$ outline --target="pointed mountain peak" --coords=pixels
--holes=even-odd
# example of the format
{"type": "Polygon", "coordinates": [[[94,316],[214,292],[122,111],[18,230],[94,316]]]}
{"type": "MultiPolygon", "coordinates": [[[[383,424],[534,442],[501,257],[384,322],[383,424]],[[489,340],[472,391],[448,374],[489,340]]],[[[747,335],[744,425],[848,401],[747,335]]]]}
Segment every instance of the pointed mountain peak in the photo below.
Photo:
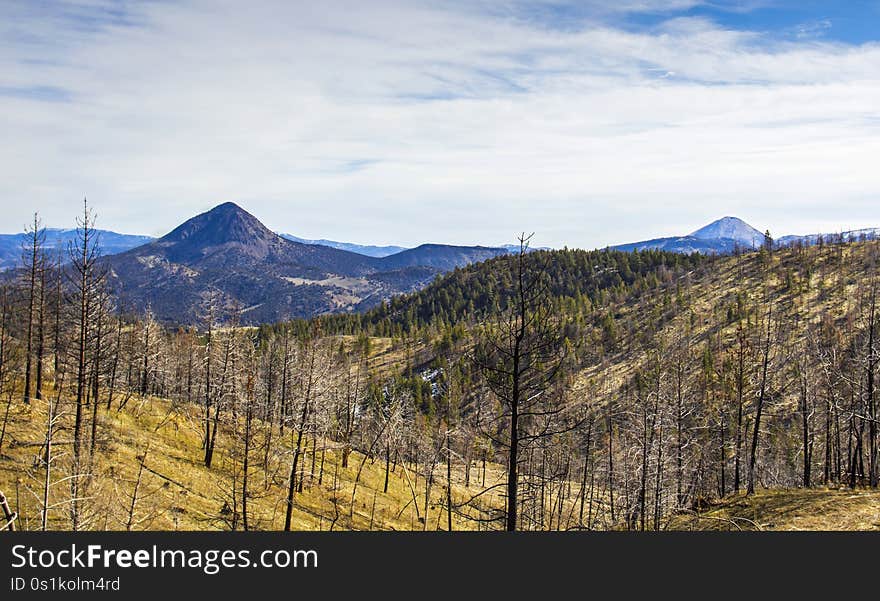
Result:
{"type": "Polygon", "coordinates": [[[228,201],[218,205],[206,212],[209,213],[243,213],[247,214],[247,212],[234,202],[228,201]]]}
{"type": "Polygon", "coordinates": [[[703,240],[732,239],[745,246],[752,247],[756,247],[761,245],[764,238],[763,233],[737,217],[725,216],[697,230],[691,234],[692,237],[703,240]]]}
{"type": "Polygon", "coordinates": [[[181,243],[203,246],[215,246],[233,242],[245,245],[257,245],[275,241],[278,237],[255,217],[233,202],[226,202],[188,220],[160,240],[164,242],[181,243]]]}

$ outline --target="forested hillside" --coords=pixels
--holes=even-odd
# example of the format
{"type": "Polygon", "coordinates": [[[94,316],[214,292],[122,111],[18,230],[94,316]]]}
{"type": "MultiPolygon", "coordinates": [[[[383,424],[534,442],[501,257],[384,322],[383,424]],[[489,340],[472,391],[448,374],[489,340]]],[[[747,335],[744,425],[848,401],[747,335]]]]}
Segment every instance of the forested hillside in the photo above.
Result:
{"type": "MultiPolygon", "coordinates": [[[[635,252],[608,250],[566,250],[560,251],[543,250],[526,253],[525,268],[530,272],[543,272],[547,279],[546,299],[559,310],[571,314],[589,314],[595,309],[616,304],[630,297],[672,282],[680,277],[715,261],[715,257],[697,254],[684,255],[679,253],[650,250],[635,252]]],[[[513,268],[518,260],[516,254],[497,258],[456,269],[414,294],[397,296],[377,308],[362,314],[326,316],[319,320],[328,330],[353,333],[365,330],[380,335],[422,328],[427,325],[456,324],[472,324],[509,308],[516,291],[513,268]]]]}
{"type": "MultiPolygon", "coordinates": [[[[709,512],[732,525],[738,507],[769,507],[763,500],[796,489],[869,490],[878,485],[876,267],[880,244],[873,241],[800,246],[712,258],[658,252],[548,251],[510,255],[452,272],[421,292],[402,297],[360,316],[332,317],[247,328],[220,306],[205,322],[168,330],[147,314],[121,314],[103,284],[99,264],[84,230],[72,256],[72,276],[63,277],[34,251],[19,280],[0,289],[0,391],[3,401],[0,437],[0,486],[30,528],[433,529],[689,529],[704,523],[691,517],[709,512]]],[[[869,510],[877,496],[859,496],[869,510]]],[[[878,527],[865,517],[858,527],[878,527]]]]}

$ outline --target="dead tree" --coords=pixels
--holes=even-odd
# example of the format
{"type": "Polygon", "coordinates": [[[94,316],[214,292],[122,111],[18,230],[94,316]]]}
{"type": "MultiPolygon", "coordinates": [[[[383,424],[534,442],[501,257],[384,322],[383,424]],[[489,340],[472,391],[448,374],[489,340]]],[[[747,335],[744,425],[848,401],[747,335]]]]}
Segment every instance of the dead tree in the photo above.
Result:
{"type": "Polygon", "coordinates": [[[73,313],[72,318],[77,338],[76,347],[75,418],[73,436],[73,446],[72,471],[70,479],[70,515],[72,528],[75,532],[80,526],[80,500],[81,459],[84,421],[83,410],[88,390],[88,376],[90,364],[89,347],[94,325],[95,301],[98,290],[104,286],[105,272],[99,262],[99,236],[94,227],[95,217],[84,198],[82,215],[77,221],[77,237],[68,250],[72,268],[68,271],[71,291],[69,303],[73,313]]]}
{"type": "Polygon", "coordinates": [[[159,508],[154,506],[142,515],[139,511],[139,506],[146,500],[160,492],[162,488],[146,489],[145,472],[150,470],[145,466],[151,445],[147,444],[143,452],[137,455],[138,468],[131,492],[129,494],[129,499],[124,526],[126,531],[131,531],[140,526],[147,525],[158,516],[160,512],[159,508]]]}
{"type": "Polygon", "coordinates": [[[799,360],[796,364],[796,374],[799,385],[799,411],[801,415],[801,450],[803,461],[802,486],[809,489],[812,484],[812,477],[813,435],[812,427],[813,407],[810,399],[811,395],[810,364],[808,354],[807,345],[805,344],[799,360]]]}
{"type": "Polygon", "coordinates": [[[768,307],[766,321],[766,334],[763,342],[759,389],[756,407],[749,461],[747,492],[748,496],[754,494],[756,481],[756,464],[761,423],[768,391],[768,373],[772,348],[772,311],[773,307],[771,302],[768,307]]]}
{"type": "Polygon", "coordinates": [[[26,241],[22,246],[22,257],[27,280],[25,285],[27,292],[28,305],[26,318],[25,351],[25,372],[23,398],[25,404],[29,404],[31,399],[32,385],[34,328],[35,314],[39,310],[42,315],[42,300],[45,296],[40,282],[45,279],[45,259],[43,255],[43,249],[45,242],[45,231],[41,224],[38,214],[35,212],[33,223],[26,228],[26,241]]]}
{"type": "Polygon", "coordinates": [[[209,329],[206,351],[206,369],[205,373],[206,383],[205,420],[204,463],[207,468],[211,469],[219,429],[221,424],[221,417],[228,391],[234,377],[233,369],[236,335],[237,337],[237,321],[234,320],[229,331],[224,334],[223,357],[219,381],[215,386],[211,379],[212,350],[216,334],[209,329]],[[213,407],[213,415],[210,413],[213,407]]]}
{"type": "Polygon", "coordinates": [[[734,456],[734,493],[738,494],[741,487],[742,446],[744,434],[744,409],[746,369],[747,337],[743,323],[740,318],[737,329],[736,365],[735,369],[736,391],[736,414],[734,456]]]}
{"type": "MultiPolygon", "coordinates": [[[[12,346],[13,340],[10,324],[13,315],[12,296],[9,286],[1,286],[0,291],[0,396],[4,392],[7,382],[7,375],[13,371],[10,367],[10,358],[12,354],[12,346]]],[[[8,394],[2,427],[0,431],[0,451],[2,451],[7,429],[9,413],[12,403],[14,386],[10,386],[8,394]]]]}
{"type": "Polygon", "coordinates": [[[313,405],[321,392],[319,389],[322,384],[326,384],[326,371],[330,368],[330,363],[322,352],[319,332],[309,332],[301,342],[300,349],[300,363],[297,376],[302,397],[298,420],[294,425],[293,433],[295,437],[293,455],[291,461],[286,502],[285,531],[290,531],[292,526],[292,515],[294,503],[294,496],[299,483],[301,491],[300,462],[303,452],[304,435],[308,428],[313,405]]]}
{"type": "Polygon", "coordinates": [[[868,427],[868,461],[869,483],[871,487],[877,487],[880,476],[880,469],[878,469],[878,418],[875,395],[877,365],[880,360],[880,353],[876,347],[875,339],[876,323],[876,315],[877,285],[876,280],[872,280],[869,305],[869,313],[867,327],[868,331],[866,353],[866,408],[868,427]]]}
{"type": "Polygon", "coordinates": [[[565,355],[562,327],[552,310],[548,286],[547,266],[541,253],[529,253],[530,236],[523,234],[519,239],[519,253],[507,259],[512,283],[506,306],[481,330],[474,352],[474,360],[489,388],[503,406],[497,420],[505,423],[506,437],[489,432],[495,443],[508,449],[505,530],[514,531],[518,526],[520,455],[522,443],[552,434],[552,426],[547,425],[560,413],[543,396],[560,373],[565,355]]]}

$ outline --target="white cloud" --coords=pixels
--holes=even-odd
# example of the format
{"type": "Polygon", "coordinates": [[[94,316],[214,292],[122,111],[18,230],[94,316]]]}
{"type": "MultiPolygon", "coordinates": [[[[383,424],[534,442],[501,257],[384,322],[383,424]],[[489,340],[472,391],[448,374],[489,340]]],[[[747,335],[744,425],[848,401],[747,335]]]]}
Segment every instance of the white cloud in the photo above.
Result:
{"type": "MultiPolygon", "coordinates": [[[[633,34],[592,17],[573,30],[522,18],[520,3],[480,8],[385,0],[370,3],[208,2],[133,4],[128,13],[102,11],[100,23],[80,18],[83,2],[75,2],[61,18],[27,11],[4,15],[0,41],[0,89],[19,91],[0,95],[0,125],[8,141],[1,148],[0,204],[6,217],[3,230],[16,230],[36,208],[54,225],[70,224],[83,194],[88,193],[106,227],[160,235],[193,213],[225,200],[237,200],[274,228],[304,236],[411,244],[427,241],[501,243],[523,229],[538,231],[538,243],[590,247],[648,236],[689,231],[716,216],[733,213],[780,232],[879,225],[874,206],[880,175],[873,165],[880,146],[880,45],[847,46],[814,40],[779,42],[751,32],[729,31],[702,19],[673,19],[654,29],[633,34]],[[54,100],[27,97],[39,86],[65,92],[54,100]]],[[[626,10],[657,10],[658,2],[629,2],[626,10]]]]}

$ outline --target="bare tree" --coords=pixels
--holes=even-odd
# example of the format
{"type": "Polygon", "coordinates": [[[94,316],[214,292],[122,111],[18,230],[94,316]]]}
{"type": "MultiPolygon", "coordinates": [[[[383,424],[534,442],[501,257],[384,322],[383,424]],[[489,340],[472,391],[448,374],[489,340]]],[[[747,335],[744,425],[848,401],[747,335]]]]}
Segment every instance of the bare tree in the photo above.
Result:
{"type": "Polygon", "coordinates": [[[77,339],[75,350],[76,379],[75,414],[73,437],[73,451],[72,472],[70,480],[70,514],[72,529],[78,531],[81,520],[80,509],[81,505],[80,490],[82,449],[84,420],[83,411],[88,390],[88,376],[90,364],[89,345],[94,326],[95,302],[98,292],[104,285],[106,273],[100,263],[99,237],[94,228],[95,216],[84,198],[82,215],[77,222],[77,239],[70,245],[69,252],[71,262],[70,279],[71,294],[69,303],[73,310],[72,321],[75,326],[77,339]]]}
{"type": "Polygon", "coordinates": [[[880,351],[876,345],[877,284],[875,276],[871,281],[868,317],[866,326],[868,331],[866,343],[865,378],[866,382],[865,391],[865,400],[866,420],[868,424],[868,461],[869,483],[871,487],[877,487],[880,476],[880,469],[878,469],[878,415],[875,395],[877,365],[880,360],[880,351]]]}
{"type": "MultiPolygon", "coordinates": [[[[33,223],[26,227],[26,240],[22,248],[22,257],[27,280],[25,284],[28,304],[26,319],[26,335],[25,369],[23,399],[24,403],[30,403],[32,387],[34,323],[37,312],[39,312],[41,321],[39,331],[42,338],[42,321],[44,290],[42,285],[45,280],[45,259],[43,250],[46,234],[37,213],[35,213],[33,223]]],[[[39,384],[36,391],[41,394],[39,384]]],[[[41,373],[39,365],[36,370],[41,373]]],[[[38,345],[42,347],[42,339],[38,345]]]]}
{"type": "Polygon", "coordinates": [[[549,295],[546,265],[541,264],[539,256],[529,257],[530,236],[524,234],[519,237],[519,252],[509,259],[511,285],[509,305],[500,312],[493,321],[482,328],[474,354],[474,359],[492,392],[503,405],[498,419],[507,422],[504,440],[495,435],[494,441],[508,449],[506,517],[505,530],[514,531],[518,526],[520,452],[522,444],[551,434],[553,427],[549,424],[560,412],[545,398],[545,393],[559,374],[565,355],[561,325],[552,310],[549,295]]]}
{"type": "Polygon", "coordinates": [[[146,512],[140,508],[142,504],[158,494],[162,489],[158,487],[148,488],[149,484],[146,482],[148,475],[148,469],[146,465],[150,449],[149,442],[141,453],[137,454],[136,459],[138,466],[136,476],[132,484],[131,491],[124,495],[128,500],[125,517],[124,526],[126,531],[131,531],[137,528],[146,528],[159,516],[161,509],[154,505],[150,505],[146,512]]]}
{"type": "Polygon", "coordinates": [[[741,485],[742,446],[744,435],[744,421],[746,374],[746,363],[748,338],[741,318],[737,326],[736,340],[737,340],[735,360],[736,400],[736,413],[734,455],[734,493],[739,493],[741,485]]]}
{"type": "Polygon", "coordinates": [[[16,367],[12,365],[14,337],[11,328],[14,309],[13,305],[12,292],[9,286],[3,285],[0,289],[0,398],[9,387],[2,427],[0,431],[0,452],[2,450],[6,435],[9,418],[9,413],[12,403],[14,386],[7,381],[13,380],[16,367]]]}
{"type": "Polygon", "coordinates": [[[772,319],[772,312],[773,306],[771,301],[767,308],[765,336],[761,351],[762,355],[760,370],[759,389],[756,405],[749,460],[747,494],[751,495],[755,493],[756,477],[756,465],[761,424],[768,391],[768,374],[772,353],[772,336],[773,332],[772,319]]]}
{"type": "Polygon", "coordinates": [[[290,531],[292,526],[292,515],[294,504],[294,496],[298,486],[302,490],[301,463],[304,446],[304,437],[310,426],[310,421],[315,405],[325,392],[322,388],[329,385],[327,376],[331,365],[326,348],[321,344],[319,331],[308,333],[300,343],[299,350],[299,360],[296,377],[300,394],[298,419],[293,425],[292,433],[294,440],[286,501],[285,531],[290,531]]]}

